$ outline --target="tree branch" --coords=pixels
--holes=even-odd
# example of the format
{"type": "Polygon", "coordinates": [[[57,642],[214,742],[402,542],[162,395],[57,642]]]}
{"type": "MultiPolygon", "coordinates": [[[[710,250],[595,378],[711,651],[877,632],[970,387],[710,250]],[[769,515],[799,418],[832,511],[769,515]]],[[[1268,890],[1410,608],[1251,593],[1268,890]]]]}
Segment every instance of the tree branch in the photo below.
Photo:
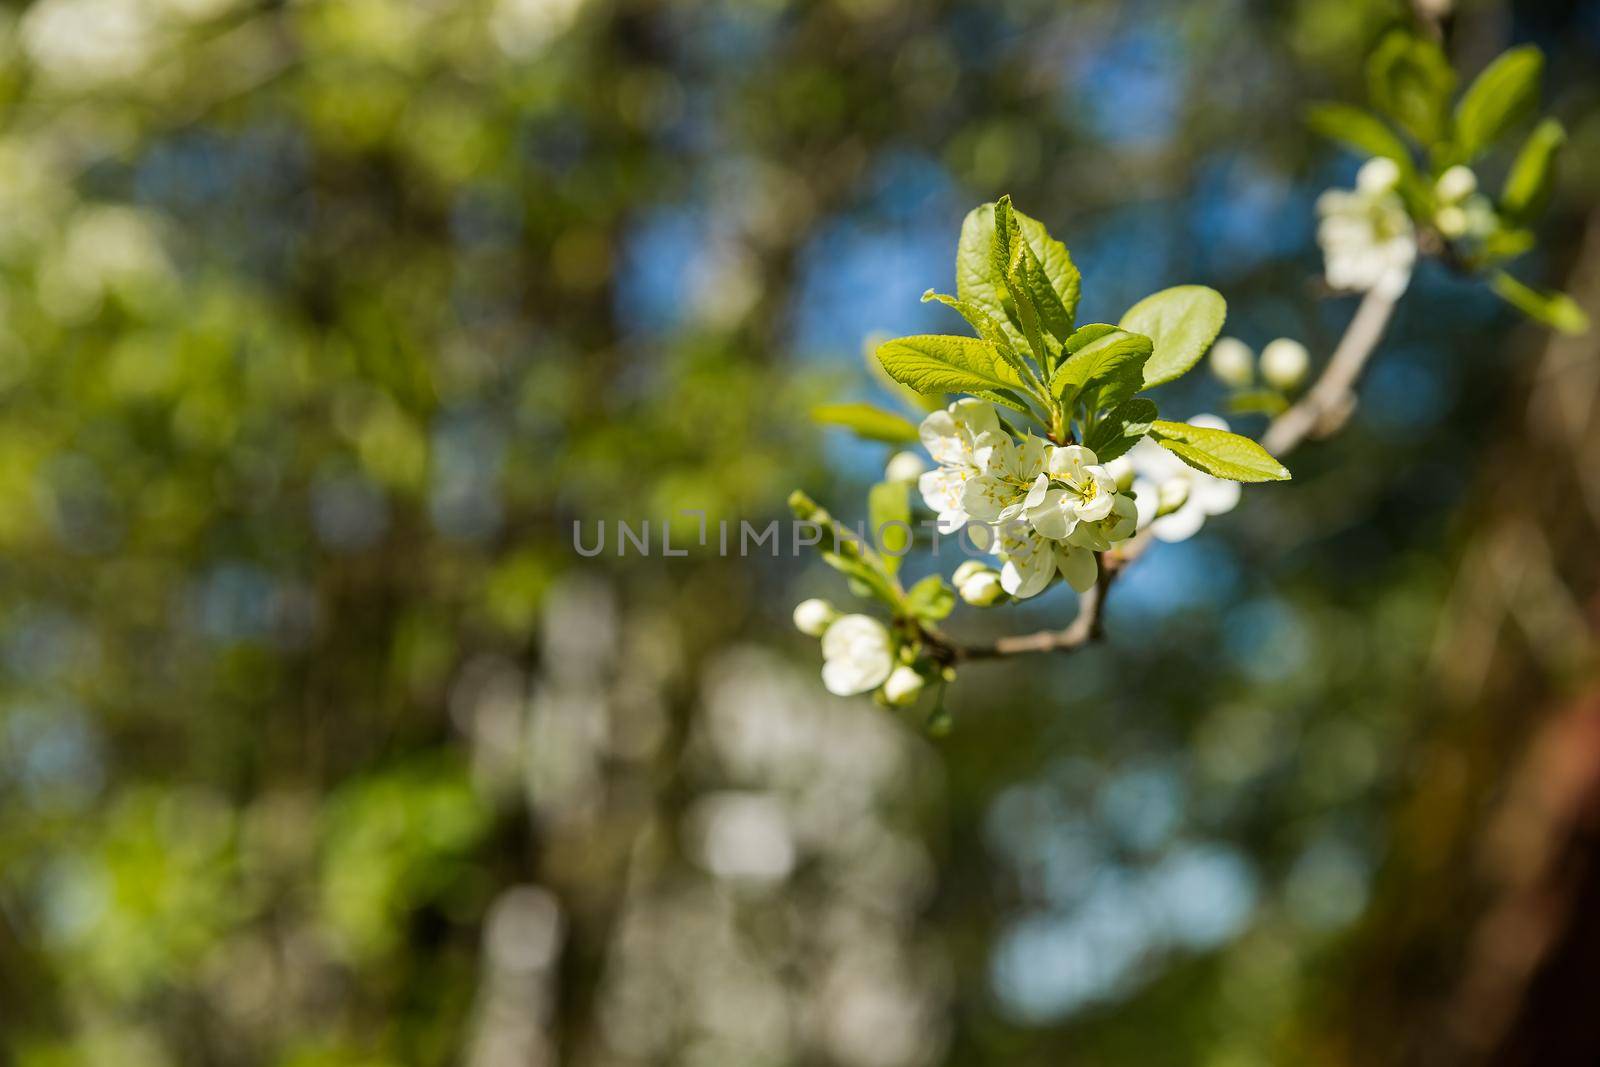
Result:
{"type": "MultiPolygon", "coordinates": [[[[1281,459],[1309,438],[1330,436],[1342,427],[1356,407],[1356,385],[1389,324],[1399,296],[1375,289],[1367,291],[1322,373],[1299,400],[1272,420],[1262,437],[1262,446],[1281,459]]],[[[1100,555],[1100,576],[1095,586],[1081,596],[1078,613],[1067,628],[1001,637],[990,643],[965,644],[954,641],[937,629],[924,626],[924,637],[938,657],[950,663],[992,659],[1037,652],[1071,652],[1101,638],[1103,630],[1102,619],[1106,597],[1119,574],[1148,548],[1153,538],[1148,527],[1126,542],[1100,555]]]]}

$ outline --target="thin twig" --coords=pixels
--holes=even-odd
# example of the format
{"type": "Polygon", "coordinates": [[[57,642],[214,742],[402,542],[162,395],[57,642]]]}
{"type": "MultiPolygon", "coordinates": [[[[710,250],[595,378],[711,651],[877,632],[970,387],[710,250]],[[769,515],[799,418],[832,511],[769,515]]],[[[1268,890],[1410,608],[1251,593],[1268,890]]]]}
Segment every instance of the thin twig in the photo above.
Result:
{"type": "MultiPolygon", "coordinates": [[[[1301,398],[1272,421],[1262,437],[1262,446],[1280,459],[1311,437],[1325,437],[1339,430],[1355,407],[1355,387],[1383,336],[1399,296],[1375,289],[1367,291],[1322,373],[1301,398]]],[[[1100,577],[1095,586],[1081,596],[1077,615],[1066,628],[1000,637],[991,643],[965,644],[954,641],[937,629],[924,627],[924,636],[938,658],[950,663],[1000,658],[1036,652],[1071,652],[1101,638],[1105,600],[1115,579],[1150,546],[1153,537],[1148,527],[1127,542],[1099,555],[1100,577]]]]}

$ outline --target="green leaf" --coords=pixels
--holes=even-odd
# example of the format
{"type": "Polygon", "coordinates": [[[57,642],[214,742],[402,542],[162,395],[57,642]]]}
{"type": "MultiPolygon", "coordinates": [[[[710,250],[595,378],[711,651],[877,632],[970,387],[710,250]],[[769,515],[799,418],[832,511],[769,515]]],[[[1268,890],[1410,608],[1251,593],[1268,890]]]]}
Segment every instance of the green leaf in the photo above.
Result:
{"type": "Polygon", "coordinates": [[[993,344],[1004,362],[1016,376],[1016,384],[1030,391],[1037,378],[1025,359],[1016,349],[1007,333],[987,311],[976,304],[929,289],[922,296],[922,302],[936,301],[954,309],[972,326],[982,339],[993,344]]]}
{"type": "Polygon", "coordinates": [[[1064,359],[1051,383],[1052,392],[1069,408],[1082,394],[1092,390],[1097,391],[1098,406],[1111,406],[1137,391],[1143,385],[1145,367],[1152,356],[1153,346],[1150,337],[1102,324],[1089,324],[1076,333],[1070,341],[1087,332],[1091,339],[1073,346],[1073,352],[1064,359]]]}
{"type": "Polygon", "coordinates": [[[1186,423],[1157,420],[1152,425],[1151,434],[1159,443],[1192,467],[1221,478],[1243,482],[1258,482],[1290,479],[1290,472],[1254,440],[1226,431],[1186,423]]]}
{"type": "Polygon", "coordinates": [[[825,550],[820,556],[826,564],[842,574],[850,581],[852,591],[861,596],[873,596],[892,606],[898,605],[899,597],[887,576],[865,560],[851,557],[825,550]]]}
{"type": "Polygon", "coordinates": [[[877,349],[877,357],[887,373],[897,381],[922,393],[974,393],[987,390],[1005,390],[1014,385],[1014,374],[1008,366],[1003,374],[998,367],[1006,367],[994,344],[979,339],[939,335],[919,335],[886,342],[877,349]]]}
{"type": "Polygon", "coordinates": [[[1133,398],[1124,401],[1111,410],[1086,434],[1084,443],[1095,453],[1098,460],[1103,463],[1120,457],[1149,432],[1157,414],[1157,406],[1147,398],[1133,398]]]}
{"type": "Polygon", "coordinates": [[[919,440],[918,428],[906,418],[865,403],[845,403],[815,406],[811,409],[810,416],[816,423],[846,427],[863,438],[892,444],[915,443],[919,440]]]}
{"type": "Polygon", "coordinates": [[[896,573],[911,544],[910,484],[902,481],[876,483],[869,491],[868,504],[870,532],[881,554],[884,568],[890,574],[896,573]]]}
{"type": "Polygon", "coordinates": [[[1508,303],[1530,317],[1568,335],[1584,334],[1589,328],[1589,316],[1569,295],[1559,292],[1543,293],[1524,284],[1503,271],[1498,271],[1491,280],[1491,289],[1508,303]]]}
{"type": "Polygon", "coordinates": [[[1081,277],[1065,245],[1051,236],[1041,222],[1013,208],[1013,214],[1018,231],[1025,240],[1043,276],[1056,298],[1052,305],[1059,303],[1065,318],[1059,331],[1049,320],[1049,315],[1043,315],[1046,327],[1064,341],[1071,332],[1080,294],[1081,277]]]}
{"type": "Polygon", "coordinates": [[[1553,184],[1555,159],[1566,139],[1565,129],[1556,119],[1546,118],[1536,126],[1520,149],[1511,167],[1501,193],[1499,206],[1502,215],[1514,222],[1523,223],[1531,221],[1543,210],[1553,184]]]}
{"type": "Polygon", "coordinates": [[[1353,148],[1363,155],[1388,158],[1397,163],[1406,174],[1414,170],[1414,163],[1409,150],[1397,134],[1382,119],[1363,110],[1339,103],[1320,103],[1312,106],[1307,113],[1307,122],[1312,130],[1325,137],[1353,148]]]}
{"type": "Polygon", "coordinates": [[[1181,376],[1197,362],[1221,330],[1226,314],[1226,303],[1220,294],[1205,286],[1185,285],[1165,289],[1143,299],[1126,312],[1120,324],[1124,329],[1148,336],[1153,341],[1154,351],[1144,368],[1144,388],[1153,387],[1181,376]]]}
{"type": "MultiPolygon", "coordinates": [[[[1019,313],[1008,290],[1007,277],[1015,244],[1025,243],[1065,312],[1067,323],[1062,335],[1070,331],[1070,321],[1078,303],[1080,279],[1064,245],[1050,237],[1042,224],[1011,207],[1008,197],[999,202],[980,205],[967,214],[961,230],[956,259],[957,296],[989,314],[1019,349],[1029,344],[1020,325],[1019,313]],[[1003,213],[1004,224],[997,234],[996,212],[1003,213]],[[998,242],[1002,253],[997,263],[995,252],[998,242]]],[[[1031,291],[1038,286],[1032,278],[1025,278],[1022,287],[1031,291]]],[[[1045,310],[1047,320],[1053,313],[1053,307],[1045,310]]],[[[1045,329],[1054,330],[1047,321],[1045,329]]]]}
{"type": "MultiPolygon", "coordinates": [[[[1067,310],[1039,260],[1025,239],[1018,239],[1013,244],[1013,270],[1008,288],[1019,311],[1025,301],[1032,309],[1037,327],[1052,338],[1063,340],[1072,333],[1072,316],[1067,310]]],[[[1057,349],[1046,341],[1047,351],[1039,355],[1043,364],[1048,370],[1057,349]]]]}
{"type": "MultiPolygon", "coordinates": [[[[964,221],[959,239],[956,264],[957,294],[960,299],[981,308],[1006,329],[1009,317],[1005,305],[1005,283],[1003,271],[998,272],[993,268],[992,252],[995,241],[995,204],[981,204],[969,212],[964,221]]],[[[1014,344],[1023,344],[1023,338],[1012,328],[1014,344]]]]}
{"type": "Polygon", "coordinates": [[[1518,121],[1533,111],[1537,104],[1539,80],[1543,65],[1543,57],[1537,46],[1525,45],[1504,52],[1479,74],[1462,96],[1455,110],[1456,143],[1464,161],[1470,160],[1490,147],[1518,121]]]}
{"type": "Polygon", "coordinates": [[[1455,74],[1439,45],[1430,39],[1419,37],[1403,29],[1394,29],[1382,38],[1368,59],[1367,75],[1370,98],[1375,106],[1409,132],[1425,147],[1432,148],[1445,138],[1448,103],[1455,86],[1455,74]]]}
{"type": "Polygon", "coordinates": [[[1228,401],[1228,411],[1235,414],[1264,414],[1274,418],[1288,407],[1288,402],[1282,394],[1273,389],[1255,389],[1232,394],[1228,401]]]}
{"type": "Polygon", "coordinates": [[[1484,259],[1489,262],[1500,262],[1517,257],[1532,249],[1536,242],[1536,237],[1532,230],[1518,227],[1510,228],[1498,226],[1484,238],[1481,251],[1484,259]]]}
{"type": "Polygon", "coordinates": [[[1009,390],[986,390],[972,392],[974,396],[1006,407],[1033,418],[1037,418],[1036,412],[1017,394],[1009,390]]]}
{"type": "Polygon", "coordinates": [[[925,621],[936,622],[950,616],[955,604],[955,593],[940,575],[934,574],[924,578],[911,587],[905,598],[905,610],[908,615],[925,621]]]}

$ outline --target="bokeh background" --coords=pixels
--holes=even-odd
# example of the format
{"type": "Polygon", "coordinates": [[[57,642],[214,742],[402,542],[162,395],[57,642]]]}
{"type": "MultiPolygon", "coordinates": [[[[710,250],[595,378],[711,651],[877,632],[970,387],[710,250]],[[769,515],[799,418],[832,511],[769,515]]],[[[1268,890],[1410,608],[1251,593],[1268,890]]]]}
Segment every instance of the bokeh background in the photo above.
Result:
{"type": "MultiPolygon", "coordinates": [[[[1365,50],[1410,11],[1378,0],[1104,2],[845,0],[47,0],[4,6],[0,41],[0,1065],[582,1066],[1597,1063],[1600,938],[1600,339],[1555,339],[1433,263],[1419,271],[1344,435],[1295,454],[1293,484],[1256,490],[1194,540],[1151,551],[1116,589],[1105,645],[1069,658],[971,666],[950,693],[954,733],[930,739],[920,717],[824,694],[816,645],[787,622],[801,596],[849,597],[838,576],[806,559],[577,557],[572,521],[662,519],[685,507],[764,523],[798,486],[850,518],[888,452],[807,423],[814,402],[888,398],[861,359],[874,333],[958,329],[921,291],[950,287],[956,229],[971,205],[1006,192],[1068,242],[1086,278],[1081,318],[1109,320],[1154,288],[1201,281],[1227,295],[1230,333],[1254,344],[1296,335],[1324,358],[1353,306],[1320,290],[1312,202],[1360,163],[1308,135],[1301,114],[1312,99],[1361,100],[1365,50]]],[[[1522,277],[1567,289],[1600,318],[1600,5],[1469,0],[1447,18],[1450,54],[1469,77],[1512,42],[1547,51],[1546,104],[1572,131],[1554,207],[1522,277]]],[[[999,620],[962,608],[950,627],[969,634],[1069,617],[1063,591],[999,620]]],[[[1220,405],[1220,387],[1197,373],[1161,398],[1178,418],[1220,405]]]]}

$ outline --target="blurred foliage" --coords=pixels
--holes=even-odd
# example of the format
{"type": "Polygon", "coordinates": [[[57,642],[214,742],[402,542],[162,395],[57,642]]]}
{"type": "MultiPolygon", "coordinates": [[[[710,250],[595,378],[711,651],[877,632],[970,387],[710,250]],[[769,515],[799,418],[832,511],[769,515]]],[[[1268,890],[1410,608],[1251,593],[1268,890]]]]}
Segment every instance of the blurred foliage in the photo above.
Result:
{"type": "MultiPolygon", "coordinates": [[[[1361,98],[1366,50],[1408,11],[1385,2],[1201,3],[654,0],[39,0],[0,16],[0,1011],[0,1061],[24,1065],[757,1064],[1243,1064],[1335,1060],[1343,1044],[1327,1017],[1391,842],[1391,799],[1425,785],[1408,755],[1437,724],[1425,678],[1457,547],[1469,541],[1497,441],[1517,441],[1515,316],[1439,271],[1419,276],[1347,434],[1297,458],[1296,480],[1130,572],[1105,647],[1002,686],[974,678],[938,746],[882,710],[821,696],[786,617],[798,591],[841,580],[793,559],[576,557],[572,521],[648,518],[692,539],[691,507],[731,519],[776,517],[792,484],[856,498],[889,453],[811,427],[805,413],[822,399],[887,400],[858,360],[868,334],[954,327],[950,312],[914,301],[926,287],[949,288],[947,242],[967,206],[1009,191],[1071,244],[1103,317],[1180,280],[1216,286],[1245,341],[1297,335],[1322,357],[1350,308],[1314,293],[1313,198],[1354,171],[1302,127],[1309,100],[1361,98]]],[[[1591,5],[1478,2],[1450,21],[1448,49],[1465,72],[1525,40],[1547,52],[1545,102],[1569,130],[1538,271],[1558,285],[1600,184],[1600,13],[1591,5]]],[[[1551,692],[1583,682],[1590,657],[1542,661],[1551,692]]],[[[1194,381],[1184,410],[1217,403],[1215,386],[1194,381]]]]}

